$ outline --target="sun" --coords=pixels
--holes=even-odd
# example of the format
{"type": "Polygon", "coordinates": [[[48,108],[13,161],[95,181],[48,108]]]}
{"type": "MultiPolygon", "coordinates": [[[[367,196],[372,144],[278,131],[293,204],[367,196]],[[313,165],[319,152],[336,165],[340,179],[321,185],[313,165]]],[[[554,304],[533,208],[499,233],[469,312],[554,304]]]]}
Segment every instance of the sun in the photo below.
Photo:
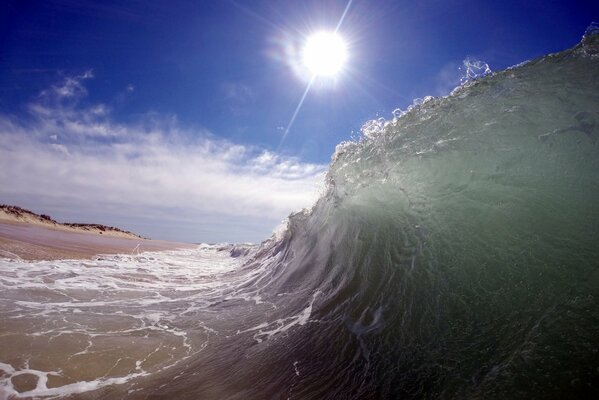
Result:
{"type": "Polygon", "coordinates": [[[347,59],[347,47],[345,41],[336,33],[332,32],[322,31],[309,36],[306,42],[302,55],[303,63],[314,76],[333,77],[341,71],[344,66],[347,59]]]}

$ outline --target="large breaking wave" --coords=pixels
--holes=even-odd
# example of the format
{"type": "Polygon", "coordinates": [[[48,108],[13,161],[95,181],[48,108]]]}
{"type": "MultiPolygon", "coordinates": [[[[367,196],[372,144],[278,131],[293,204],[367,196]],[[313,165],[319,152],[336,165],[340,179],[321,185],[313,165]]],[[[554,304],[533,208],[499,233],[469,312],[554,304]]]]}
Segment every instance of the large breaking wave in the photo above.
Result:
{"type": "MultiPolygon", "coordinates": [[[[597,398],[599,394],[599,37],[593,26],[576,47],[465,83],[445,98],[428,98],[398,118],[371,126],[362,140],[339,144],[328,174],[326,191],[312,209],[291,216],[285,229],[255,249],[202,247],[196,258],[178,264],[164,256],[88,261],[96,268],[122,268],[132,280],[116,282],[116,296],[99,304],[84,300],[77,278],[64,272],[59,290],[66,296],[48,309],[22,298],[25,285],[13,283],[29,277],[25,272],[3,283],[5,292],[3,303],[36,310],[46,318],[60,312],[65,326],[80,324],[74,331],[94,340],[82,340],[77,354],[91,354],[95,337],[156,338],[151,344],[165,343],[165,358],[143,366],[149,356],[131,355],[131,368],[95,377],[92,393],[78,388],[75,377],[54,391],[39,385],[29,395],[71,395],[83,398],[294,399],[461,398],[480,399],[527,398],[597,398]],[[73,307],[87,315],[112,315],[117,309],[133,318],[130,326],[104,329],[70,318],[73,307]],[[156,264],[184,266],[195,279],[178,288],[172,275],[155,270],[156,264]],[[197,272],[193,262],[222,259],[229,252],[236,257],[220,264],[227,268],[197,272]]],[[[6,377],[26,369],[2,359],[6,377]]],[[[3,379],[5,392],[18,396],[8,378],[3,379]]],[[[29,365],[28,370],[40,377],[43,373],[29,365]]],[[[5,262],[3,267],[19,270],[14,263],[5,262]]]]}

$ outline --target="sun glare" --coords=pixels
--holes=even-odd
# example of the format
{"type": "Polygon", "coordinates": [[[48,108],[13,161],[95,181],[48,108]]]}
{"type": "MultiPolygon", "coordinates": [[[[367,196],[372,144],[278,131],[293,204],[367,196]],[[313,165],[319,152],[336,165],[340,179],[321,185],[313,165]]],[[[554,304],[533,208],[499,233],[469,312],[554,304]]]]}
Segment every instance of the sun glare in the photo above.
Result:
{"type": "Polygon", "coordinates": [[[342,38],[336,33],[323,31],[312,35],[307,40],[303,52],[303,63],[309,69],[311,73],[318,76],[333,77],[342,69],[347,59],[346,45],[342,38]]]}

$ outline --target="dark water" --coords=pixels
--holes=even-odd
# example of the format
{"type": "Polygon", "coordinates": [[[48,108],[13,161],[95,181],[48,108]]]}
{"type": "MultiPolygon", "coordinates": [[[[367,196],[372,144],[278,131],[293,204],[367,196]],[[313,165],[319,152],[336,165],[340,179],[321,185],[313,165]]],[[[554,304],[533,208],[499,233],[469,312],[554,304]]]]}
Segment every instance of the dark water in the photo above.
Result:
{"type": "Polygon", "coordinates": [[[424,399],[574,399],[599,398],[599,81],[599,35],[588,34],[575,48],[467,83],[446,98],[432,99],[372,131],[363,140],[339,145],[327,178],[327,190],[311,211],[291,216],[287,229],[255,249],[233,248],[239,257],[229,257],[230,248],[205,247],[184,253],[99,260],[83,266],[74,262],[53,263],[58,277],[48,277],[47,265],[39,265],[38,274],[46,276],[45,286],[30,285],[36,278],[13,261],[3,263],[2,322],[20,314],[19,324],[7,323],[0,333],[0,346],[28,349],[41,337],[38,350],[21,355],[26,350],[0,351],[6,396],[15,391],[10,377],[29,369],[29,375],[61,378],[63,383],[37,387],[28,394],[89,399],[424,399]],[[72,339],[63,346],[75,356],[67,360],[44,358],[58,332],[72,339]],[[106,353],[120,348],[106,363],[111,365],[120,358],[116,371],[98,367],[91,377],[79,376],[102,355],[102,344],[106,353]],[[64,365],[80,362],[67,377],[64,365]],[[81,390],[83,382],[96,382],[92,389],[81,390]]]}

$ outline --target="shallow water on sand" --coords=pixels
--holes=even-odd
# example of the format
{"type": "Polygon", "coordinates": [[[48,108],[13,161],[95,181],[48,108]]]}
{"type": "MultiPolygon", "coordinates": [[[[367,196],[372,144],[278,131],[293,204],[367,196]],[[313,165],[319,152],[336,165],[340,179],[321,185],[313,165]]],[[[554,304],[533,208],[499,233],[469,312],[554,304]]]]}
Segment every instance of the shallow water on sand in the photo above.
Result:
{"type": "Polygon", "coordinates": [[[199,354],[214,337],[222,334],[234,336],[237,332],[220,332],[212,327],[225,314],[209,312],[210,306],[224,301],[260,304],[260,296],[251,289],[242,291],[238,284],[249,281],[258,270],[239,271],[243,257],[232,258],[229,249],[203,245],[196,249],[149,253],[132,256],[106,256],[91,260],[70,260],[27,263],[5,260],[0,262],[0,366],[0,397],[62,396],[123,384],[130,390],[135,390],[137,380],[166,371],[199,354]]]}

